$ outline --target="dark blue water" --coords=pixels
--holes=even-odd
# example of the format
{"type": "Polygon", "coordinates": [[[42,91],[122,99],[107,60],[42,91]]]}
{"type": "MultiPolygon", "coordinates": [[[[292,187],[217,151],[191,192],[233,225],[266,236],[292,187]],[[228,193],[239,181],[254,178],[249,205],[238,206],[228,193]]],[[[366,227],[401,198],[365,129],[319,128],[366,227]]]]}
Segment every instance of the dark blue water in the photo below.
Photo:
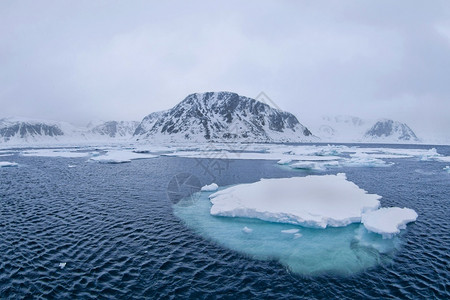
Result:
{"type": "MultiPolygon", "coordinates": [[[[128,299],[157,298],[300,298],[411,298],[450,298],[450,174],[441,169],[448,164],[434,161],[420,161],[416,158],[392,160],[396,165],[383,168],[348,168],[336,170],[328,173],[345,172],[349,180],[371,193],[382,195],[382,206],[412,207],[420,216],[402,236],[403,244],[390,264],[383,264],[352,276],[327,275],[308,277],[293,274],[277,262],[256,260],[226,249],[195,234],[173,215],[172,208],[173,199],[167,196],[169,182],[178,174],[190,172],[204,185],[215,180],[220,186],[256,181],[261,178],[303,176],[308,173],[279,168],[273,161],[238,161],[222,162],[181,158],[162,157],[113,165],[86,162],[86,157],[78,159],[26,157],[16,155],[2,159],[20,163],[20,168],[0,168],[0,298],[122,298],[128,299]],[[59,263],[66,263],[64,268],[59,268],[59,263]]],[[[450,147],[437,147],[439,153],[450,155],[450,147]]]]}

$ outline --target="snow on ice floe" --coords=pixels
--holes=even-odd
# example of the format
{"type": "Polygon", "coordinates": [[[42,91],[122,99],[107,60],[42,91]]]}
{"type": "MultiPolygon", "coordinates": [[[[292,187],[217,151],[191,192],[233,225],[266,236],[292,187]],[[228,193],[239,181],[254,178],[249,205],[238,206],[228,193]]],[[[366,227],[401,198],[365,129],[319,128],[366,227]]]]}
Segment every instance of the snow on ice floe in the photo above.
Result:
{"type": "Polygon", "coordinates": [[[417,215],[414,210],[406,208],[401,209],[396,207],[379,209],[381,196],[374,194],[369,194],[352,182],[348,181],[343,173],[335,175],[312,176],[276,179],[262,179],[258,182],[249,184],[243,184],[230,187],[210,195],[211,206],[210,214],[216,216],[254,218],[271,222],[294,224],[309,227],[316,227],[321,228],[346,226],[352,223],[362,223],[369,231],[380,234],[384,237],[391,237],[405,227],[406,223],[416,221],[417,215]]]}
{"type": "Polygon", "coordinates": [[[210,195],[211,206],[210,214],[218,216],[257,218],[265,221],[296,224],[304,226],[324,228],[328,226],[345,226],[351,223],[360,222],[362,213],[377,209],[380,205],[379,201],[381,197],[375,194],[369,194],[352,182],[348,181],[345,174],[340,173],[336,175],[310,176],[276,179],[262,179],[258,182],[249,184],[242,184],[230,187],[210,195]]]}
{"type": "Polygon", "coordinates": [[[90,158],[91,161],[95,161],[101,163],[113,164],[126,163],[131,162],[131,160],[144,159],[148,159],[158,157],[158,155],[149,154],[145,153],[137,153],[130,150],[110,150],[103,154],[96,156],[90,158]]]}
{"type": "Polygon", "coordinates": [[[72,151],[64,149],[37,149],[39,150],[35,150],[25,151],[21,153],[22,156],[37,157],[55,157],[74,158],[85,157],[90,155],[90,153],[86,152],[80,152],[72,151]]]}
{"type": "Polygon", "coordinates": [[[14,162],[0,161],[0,167],[17,167],[18,165],[19,164],[14,162]]]}
{"type": "Polygon", "coordinates": [[[219,187],[218,186],[216,183],[211,183],[213,184],[203,186],[201,189],[201,191],[208,192],[217,191],[219,187]]]}
{"type": "Polygon", "coordinates": [[[401,229],[405,229],[407,223],[413,222],[417,220],[418,215],[414,210],[407,208],[390,207],[388,208],[381,208],[377,210],[369,212],[363,214],[361,221],[364,225],[366,229],[372,232],[380,234],[385,238],[390,238],[394,235],[399,233],[401,229]]]}

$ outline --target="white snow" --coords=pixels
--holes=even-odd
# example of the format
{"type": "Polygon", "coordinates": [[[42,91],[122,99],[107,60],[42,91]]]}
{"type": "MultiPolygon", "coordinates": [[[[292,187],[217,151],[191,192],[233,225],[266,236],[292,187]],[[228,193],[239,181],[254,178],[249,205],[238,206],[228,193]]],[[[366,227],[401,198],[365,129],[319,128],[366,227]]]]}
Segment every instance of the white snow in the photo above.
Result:
{"type": "Polygon", "coordinates": [[[208,192],[217,191],[219,187],[218,186],[216,183],[211,183],[213,184],[203,186],[201,189],[201,191],[208,192]]]}
{"type": "Polygon", "coordinates": [[[362,213],[373,210],[378,208],[380,204],[379,200],[381,197],[375,194],[369,194],[352,182],[348,181],[345,174],[340,173],[336,175],[312,176],[276,179],[262,179],[257,182],[249,184],[242,184],[230,187],[210,195],[211,206],[210,213],[217,216],[242,217],[255,218],[267,221],[303,225],[303,226],[324,228],[328,226],[336,227],[343,226],[356,222],[360,222],[362,213]]]}
{"type": "Polygon", "coordinates": [[[19,164],[14,162],[0,161],[0,167],[17,167],[18,165],[19,164]]]}
{"type": "Polygon", "coordinates": [[[157,155],[141,153],[136,153],[130,150],[111,150],[104,154],[90,158],[91,161],[95,161],[101,163],[105,163],[114,164],[131,162],[131,160],[144,159],[146,159],[158,157],[157,155]]]}
{"type": "Polygon", "coordinates": [[[390,207],[388,208],[381,208],[377,210],[365,213],[363,213],[361,221],[364,225],[367,230],[380,234],[385,238],[390,238],[394,235],[400,232],[400,229],[405,229],[407,223],[413,222],[417,219],[418,215],[414,210],[407,208],[390,207]]]}

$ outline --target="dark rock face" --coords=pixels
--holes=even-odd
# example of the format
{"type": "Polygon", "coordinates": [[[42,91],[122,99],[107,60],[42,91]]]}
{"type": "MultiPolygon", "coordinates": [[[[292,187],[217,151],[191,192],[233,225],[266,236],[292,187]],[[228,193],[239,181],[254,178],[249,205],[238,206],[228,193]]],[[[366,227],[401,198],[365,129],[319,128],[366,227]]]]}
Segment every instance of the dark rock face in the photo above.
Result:
{"type": "Polygon", "coordinates": [[[403,141],[418,141],[417,137],[410,127],[403,123],[398,122],[391,120],[382,120],[377,122],[366,132],[365,137],[370,138],[387,138],[391,137],[403,141]]]}
{"type": "Polygon", "coordinates": [[[202,94],[191,94],[173,108],[169,110],[148,115],[137,128],[134,135],[143,138],[172,137],[180,140],[213,141],[225,141],[240,140],[244,141],[279,142],[285,141],[296,142],[307,140],[314,138],[311,132],[299,122],[295,116],[287,112],[280,111],[254,99],[229,92],[209,92],[202,94]]]}
{"type": "Polygon", "coordinates": [[[0,128],[0,136],[6,141],[14,137],[27,138],[25,137],[47,136],[51,137],[60,136],[64,135],[63,131],[56,125],[51,125],[43,123],[36,123],[36,124],[24,122],[19,123],[11,124],[4,127],[0,128]]]}

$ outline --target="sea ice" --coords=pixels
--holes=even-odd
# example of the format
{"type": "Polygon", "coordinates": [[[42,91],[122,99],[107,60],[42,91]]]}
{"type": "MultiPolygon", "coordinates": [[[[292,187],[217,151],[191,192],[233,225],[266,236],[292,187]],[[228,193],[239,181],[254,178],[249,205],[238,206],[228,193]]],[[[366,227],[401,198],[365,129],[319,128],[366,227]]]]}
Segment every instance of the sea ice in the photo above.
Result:
{"type": "Polygon", "coordinates": [[[442,169],[450,173],[450,166],[447,166],[442,169]]]}
{"type": "Polygon", "coordinates": [[[69,150],[53,149],[37,149],[39,150],[26,151],[21,153],[22,156],[43,157],[55,157],[74,158],[85,157],[90,155],[90,153],[86,152],[74,152],[69,150]]]}
{"type": "Polygon", "coordinates": [[[299,232],[299,229],[288,229],[286,230],[281,230],[282,233],[291,234],[295,234],[299,232]]]}
{"type": "Polygon", "coordinates": [[[400,232],[400,229],[405,229],[407,223],[413,222],[417,219],[418,215],[414,210],[407,208],[390,207],[388,208],[381,208],[377,210],[363,213],[361,221],[364,225],[366,229],[372,232],[380,234],[385,238],[390,238],[394,235],[400,232]]]}
{"type": "Polygon", "coordinates": [[[215,183],[211,183],[213,184],[203,186],[201,189],[201,191],[208,192],[217,191],[218,189],[218,185],[215,183]]]}
{"type": "Polygon", "coordinates": [[[245,233],[250,233],[254,230],[252,229],[251,229],[245,226],[246,227],[243,227],[242,231],[245,233]]]}
{"type": "Polygon", "coordinates": [[[328,226],[336,227],[343,226],[356,222],[360,222],[362,213],[377,209],[380,204],[379,200],[381,197],[375,194],[369,194],[352,182],[348,181],[345,174],[340,173],[336,175],[310,176],[276,179],[262,179],[256,183],[238,185],[227,188],[210,195],[211,206],[210,213],[216,216],[241,217],[255,218],[267,221],[302,225],[303,226],[324,228],[328,226]]]}
{"type": "Polygon", "coordinates": [[[18,165],[19,164],[14,162],[0,161],[0,167],[17,167],[18,165]]]}
{"type": "Polygon", "coordinates": [[[383,239],[381,235],[368,232],[361,223],[356,223],[343,227],[311,228],[303,227],[299,233],[283,233],[284,230],[291,232],[298,226],[272,222],[268,222],[252,218],[237,218],[217,217],[210,214],[211,203],[208,196],[212,193],[199,192],[197,201],[193,202],[186,198],[187,205],[181,201],[173,206],[174,214],[182,220],[190,228],[200,235],[211,240],[220,245],[259,260],[276,260],[291,270],[292,272],[308,276],[313,276],[327,274],[351,275],[376,266],[390,263],[401,241],[397,236],[390,239],[383,239]],[[248,229],[252,230],[249,234],[248,229]]]}
{"type": "Polygon", "coordinates": [[[131,160],[144,159],[146,159],[158,157],[157,155],[149,154],[137,153],[127,150],[111,150],[104,154],[100,155],[90,158],[91,161],[95,161],[100,163],[115,164],[131,162],[131,160]]]}

